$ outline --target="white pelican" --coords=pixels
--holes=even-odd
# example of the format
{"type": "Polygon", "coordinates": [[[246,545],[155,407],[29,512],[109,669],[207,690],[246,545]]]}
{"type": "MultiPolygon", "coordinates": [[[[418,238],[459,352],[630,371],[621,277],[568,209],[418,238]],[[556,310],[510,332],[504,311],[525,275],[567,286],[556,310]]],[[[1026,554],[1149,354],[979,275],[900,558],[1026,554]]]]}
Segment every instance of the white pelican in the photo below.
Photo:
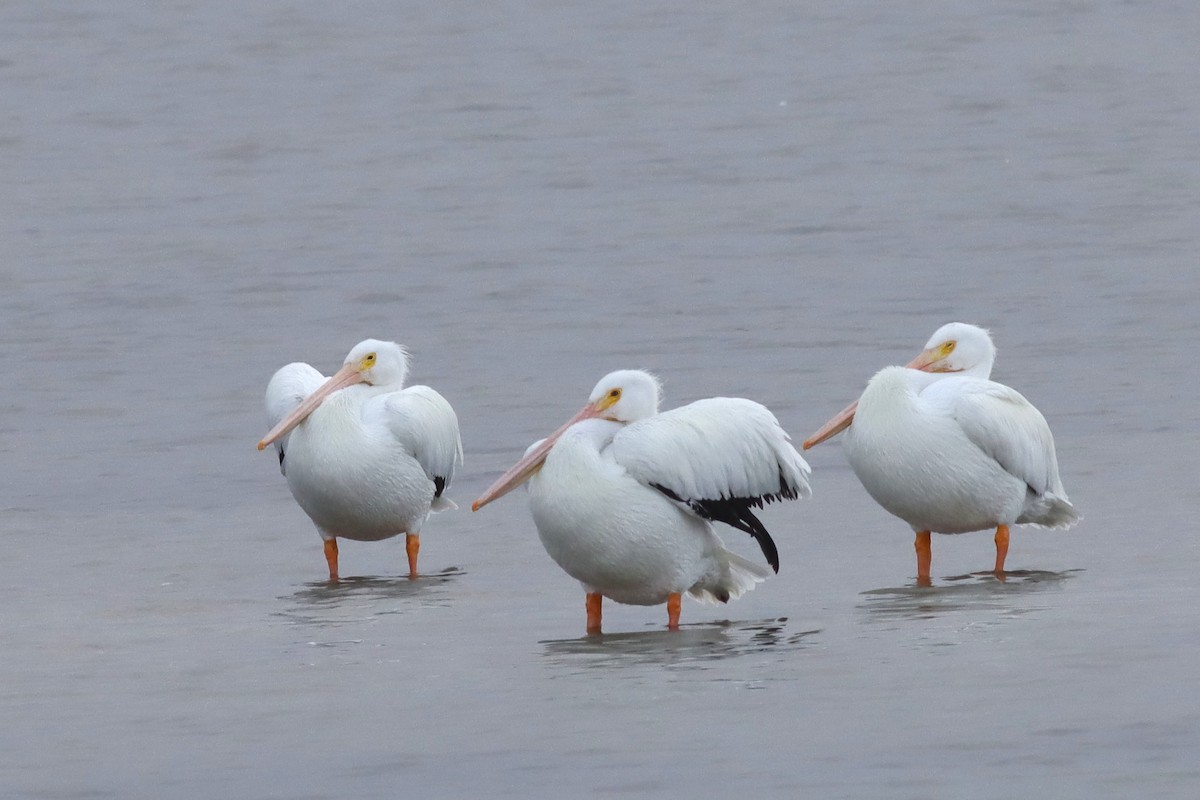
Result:
{"type": "Polygon", "coordinates": [[[972,325],[951,322],[936,331],[920,354],[905,367],[886,367],[874,376],[858,401],[840,412],[803,443],[806,450],[849,427],[843,449],[852,468],[870,495],[887,511],[909,523],[916,532],[918,583],[929,586],[930,532],[957,533],[995,528],[995,575],[1003,580],[1011,524],[1031,524],[1051,528],[1068,528],[1080,519],[1069,501],[1059,475],[1053,437],[1044,416],[1017,391],[989,379],[996,349],[987,331],[972,325]]]}
{"type": "Polygon", "coordinates": [[[402,388],[408,369],[408,355],[397,343],[368,339],[353,347],[340,370],[327,379],[307,363],[291,363],[279,369],[269,381],[265,397],[270,431],[257,445],[259,450],[274,442],[282,470],[293,496],[315,524],[323,540],[331,581],[338,581],[337,537],[376,542],[405,532],[410,577],[416,578],[420,529],[430,513],[456,507],[444,495],[463,459],[456,415],[447,401],[432,388],[420,385],[402,388]]]}
{"type": "Polygon", "coordinates": [[[531,510],[541,541],[552,558],[585,588],[588,633],[600,632],[602,596],[625,604],[652,605],[667,602],[669,628],[677,629],[682,591],[699,600],[727,602],[766,578],[771,572],[725,549],[709,520],[724,522],[755,537],[772,568],[778,572],[778,552],[768,532],[750,509],[777,500],[809,496],[809,468],[771,412],[760,404],[741,398],[710,398],[658,414],[661,392],[658,380],[644,371],[620,370],[601,378],[583,409],[549,437],[536,443],[472,505],[475,511],[530,479],[531,510]]]}

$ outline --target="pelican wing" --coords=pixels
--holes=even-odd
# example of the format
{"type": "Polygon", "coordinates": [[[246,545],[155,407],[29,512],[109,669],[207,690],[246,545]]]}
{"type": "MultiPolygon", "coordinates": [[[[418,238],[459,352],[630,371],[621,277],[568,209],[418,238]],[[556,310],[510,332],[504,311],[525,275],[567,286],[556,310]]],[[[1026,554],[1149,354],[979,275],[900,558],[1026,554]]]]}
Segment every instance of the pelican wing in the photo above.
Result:
{"type": "MultiPolygon", "coordinates": [[[[379,397],[364,408],[364,415],[381,415],[383,422],[397,440],[413,455],[435,486],[435,499],[434,510],[439,510],[437,500],[451,483],[457,469],[463,464],[463,453],[457,417],[451,405],[436,391],[428,386],[417,385],[379,397]]],[[[449,501],[445,501],[440,505],[449,505],[449,501]]]]}
{"type": "Polygon", "coordinates": [[[653,487],[705,519],[724,522],[751,534],[759,543],[770,565],[778,572],[778,554],[772,538],[750,509],[777,500],[810,496],[809,466],[792,445],[773,414],[763,405],[741,398],[709,398],[632,423],[617,433],[609,449],[615,460],[640,482],[653,487]]]}
{"type": "Polygon", "coordinates": [[[921,395],[939,405],[954,418],[970,441],[995,460],[1009,473],[1023,481],[1039,496],[1049,492],[1067,499],[1059,474],[1053,437],[1046,419],[1023,395],[1007,386],[988,380],[964,378],[935,383],[921,395]]]}
{"type": "MultiPolygon", "coordinates": [[[[307,363],[293,362],[277,370],[269,381],[265,396],[265,406],[267,414],[267,429],[271,430],[300,404],[305,398],[319,387],[327,379],[320,372],[307,363]]],[[[286,475],[285,453],[290,434],[276,441],[274,445],[279,458],[281,472],[286,475]]]]}

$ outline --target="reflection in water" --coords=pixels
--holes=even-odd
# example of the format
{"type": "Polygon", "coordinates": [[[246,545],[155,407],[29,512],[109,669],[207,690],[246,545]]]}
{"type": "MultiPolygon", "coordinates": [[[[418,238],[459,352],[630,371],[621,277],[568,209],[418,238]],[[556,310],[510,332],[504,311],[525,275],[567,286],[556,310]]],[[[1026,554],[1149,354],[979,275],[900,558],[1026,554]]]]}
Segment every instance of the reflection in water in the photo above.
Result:
{"type": "Polygon", "coordinates": [[[368,576],[343,578],[336,583],[324,582],[309,583],[289,597],[279,598],[293,601],[294,606],[277,614],[293,623],[326,626],[358,622],[389,614],[402,613],[410,607],[414,608],[449,605],[445,588],[466,572],[453,566],[433,574],[423,574],[417,578],[368,576]],[[408,601],[404,607],[384,606],[379,605],[394,600],[408,601]]]}
{"type": "Polygon", "coordinates": [[[1061,584],[1083,570],[1075,569],[1060,572],[1029,570],[1006,571],[1004,581],[1000,580],[990,571],[945,578],[948,585],[920,586],[914,584],[909,586],[869,590],[862,593],[866,600],[858,607],[875,615],[877,619],[889,619],[899,617],[930,618],[942,613],[973,609],[1007,611],[1015,614],[1029,609],[1014,608],[1013,597],[1060,588],[1061,584]]]}
{"type": "Polygon", "coordinates": [[[819,630],[789,631],[787,617],[767,620],[735,622],[725,621],[684,625],[675,631],[658,628],[649,631],[594,635],[576,639],[544,641],[544,655],[555,665],[583,669],[608,668],[633,664],[655,664],[669,667],[702,668],[705,663],[757,653],[779,653],[802,648],[819,630]]]}

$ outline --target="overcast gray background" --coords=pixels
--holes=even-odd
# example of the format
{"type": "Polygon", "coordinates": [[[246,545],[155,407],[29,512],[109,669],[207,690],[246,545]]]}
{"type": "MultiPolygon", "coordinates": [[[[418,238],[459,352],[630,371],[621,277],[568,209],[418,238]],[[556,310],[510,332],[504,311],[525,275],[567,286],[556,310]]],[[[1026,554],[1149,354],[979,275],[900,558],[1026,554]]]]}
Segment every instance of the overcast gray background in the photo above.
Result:
{"type": "MultiPolygon", "coordinates": [[[[1200,733],[1195,366],[1200,238],[1200,13],[1192,2],[937,4],[115,2],[0,5],[0,359],[0,538],[6,587],[0,624],[0,787],[7,796],[44,798],[617,797],[1195,797],[1200,733]],[[606,606],[605,637],[585,640],[582,591],[544,555],[519,492],[475,515],[465,509],[496,474],[577,409],[598,377],[617,367],[648,367],[663,377],[669,406],[720,393],[766,402],[798,441],[855,396],[876,368],[909,360],[936,327],[955,318],[990,327],[1001,350],[994,377],[1024,392],[1052,422],[1066,486],[1085,520],[1070,533],[1014,530],[1006,586],[972,574],[992,563],[989,534],[934,539],[934,590],[916,590],[910,531],[870,502],[833,443],[812,452],[815,497],[764,513],[782,553],[781,574],[727,608],[684,604],[682,632],[664,632],[664,609],[606,606]],[[260,396],[273,369],[299,358],[329,373],[366,336],[398,339],[413,351],[412,380],[436,386],[459,411],[467,462],[449,493],[462,509],[433,518],[423,534],[423,581],[407,582],[399,542],[342,546],[343,586],[326,588],[319,539],[257,441],[265,430],[260,396]]],[[[749,537],[726,529],[728,546],[757,559],[749,537]]]]}

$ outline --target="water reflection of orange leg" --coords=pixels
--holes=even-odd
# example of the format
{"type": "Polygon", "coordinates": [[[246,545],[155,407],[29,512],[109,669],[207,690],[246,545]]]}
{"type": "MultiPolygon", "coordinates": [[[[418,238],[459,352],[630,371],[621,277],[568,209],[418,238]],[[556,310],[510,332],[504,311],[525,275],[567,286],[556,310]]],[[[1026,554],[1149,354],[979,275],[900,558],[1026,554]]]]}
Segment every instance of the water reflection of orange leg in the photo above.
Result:
{"type": "Polygon", "coordinates": [[[930,586],[932,582],[930,578],[931,556],[931,536],[930,531],[920,531],[916,533],[914,545],[917,556],[917,583],[922,586],[930,586]]]}
{"type": "Polygon", "coordinates": [[[996,576],[1002,583],[1005,579],[1004,567],[1009,545],[1009,530],[1007,525],[998,525],[994,541],[995,541],[996,551],[995,572],[996,576]]]}
{"type": "Polygon", "coordinates": [[[602,602],[603,599],[601,593],[586,593],[586,600],[587,622],[587,634],[599,634],[601,630],[602,602]]]}
{"type": "Polygon", "coordinates": [[[324,541],[324,553],[327,561],[329,572],[329,581],[335,583],[339,581],[338,568],[338,546],[335,537],[324,541]]]}
{"type": "Polygon", "coordinates": [[[418,534],[406,534],[406,551],[409,567],[409,575],[410,579],[414,579],[418,577],[417,566],[418,555],[420,547],[420,540],[418,534]]]}
{"type": "Polygon", "coordinates": [[[679,619],[681,611],[681,593],[676,592],[669,595],[667,600],[668,622],[668,629],[673,630],[677,630],[679,626],[679,619]]]}

